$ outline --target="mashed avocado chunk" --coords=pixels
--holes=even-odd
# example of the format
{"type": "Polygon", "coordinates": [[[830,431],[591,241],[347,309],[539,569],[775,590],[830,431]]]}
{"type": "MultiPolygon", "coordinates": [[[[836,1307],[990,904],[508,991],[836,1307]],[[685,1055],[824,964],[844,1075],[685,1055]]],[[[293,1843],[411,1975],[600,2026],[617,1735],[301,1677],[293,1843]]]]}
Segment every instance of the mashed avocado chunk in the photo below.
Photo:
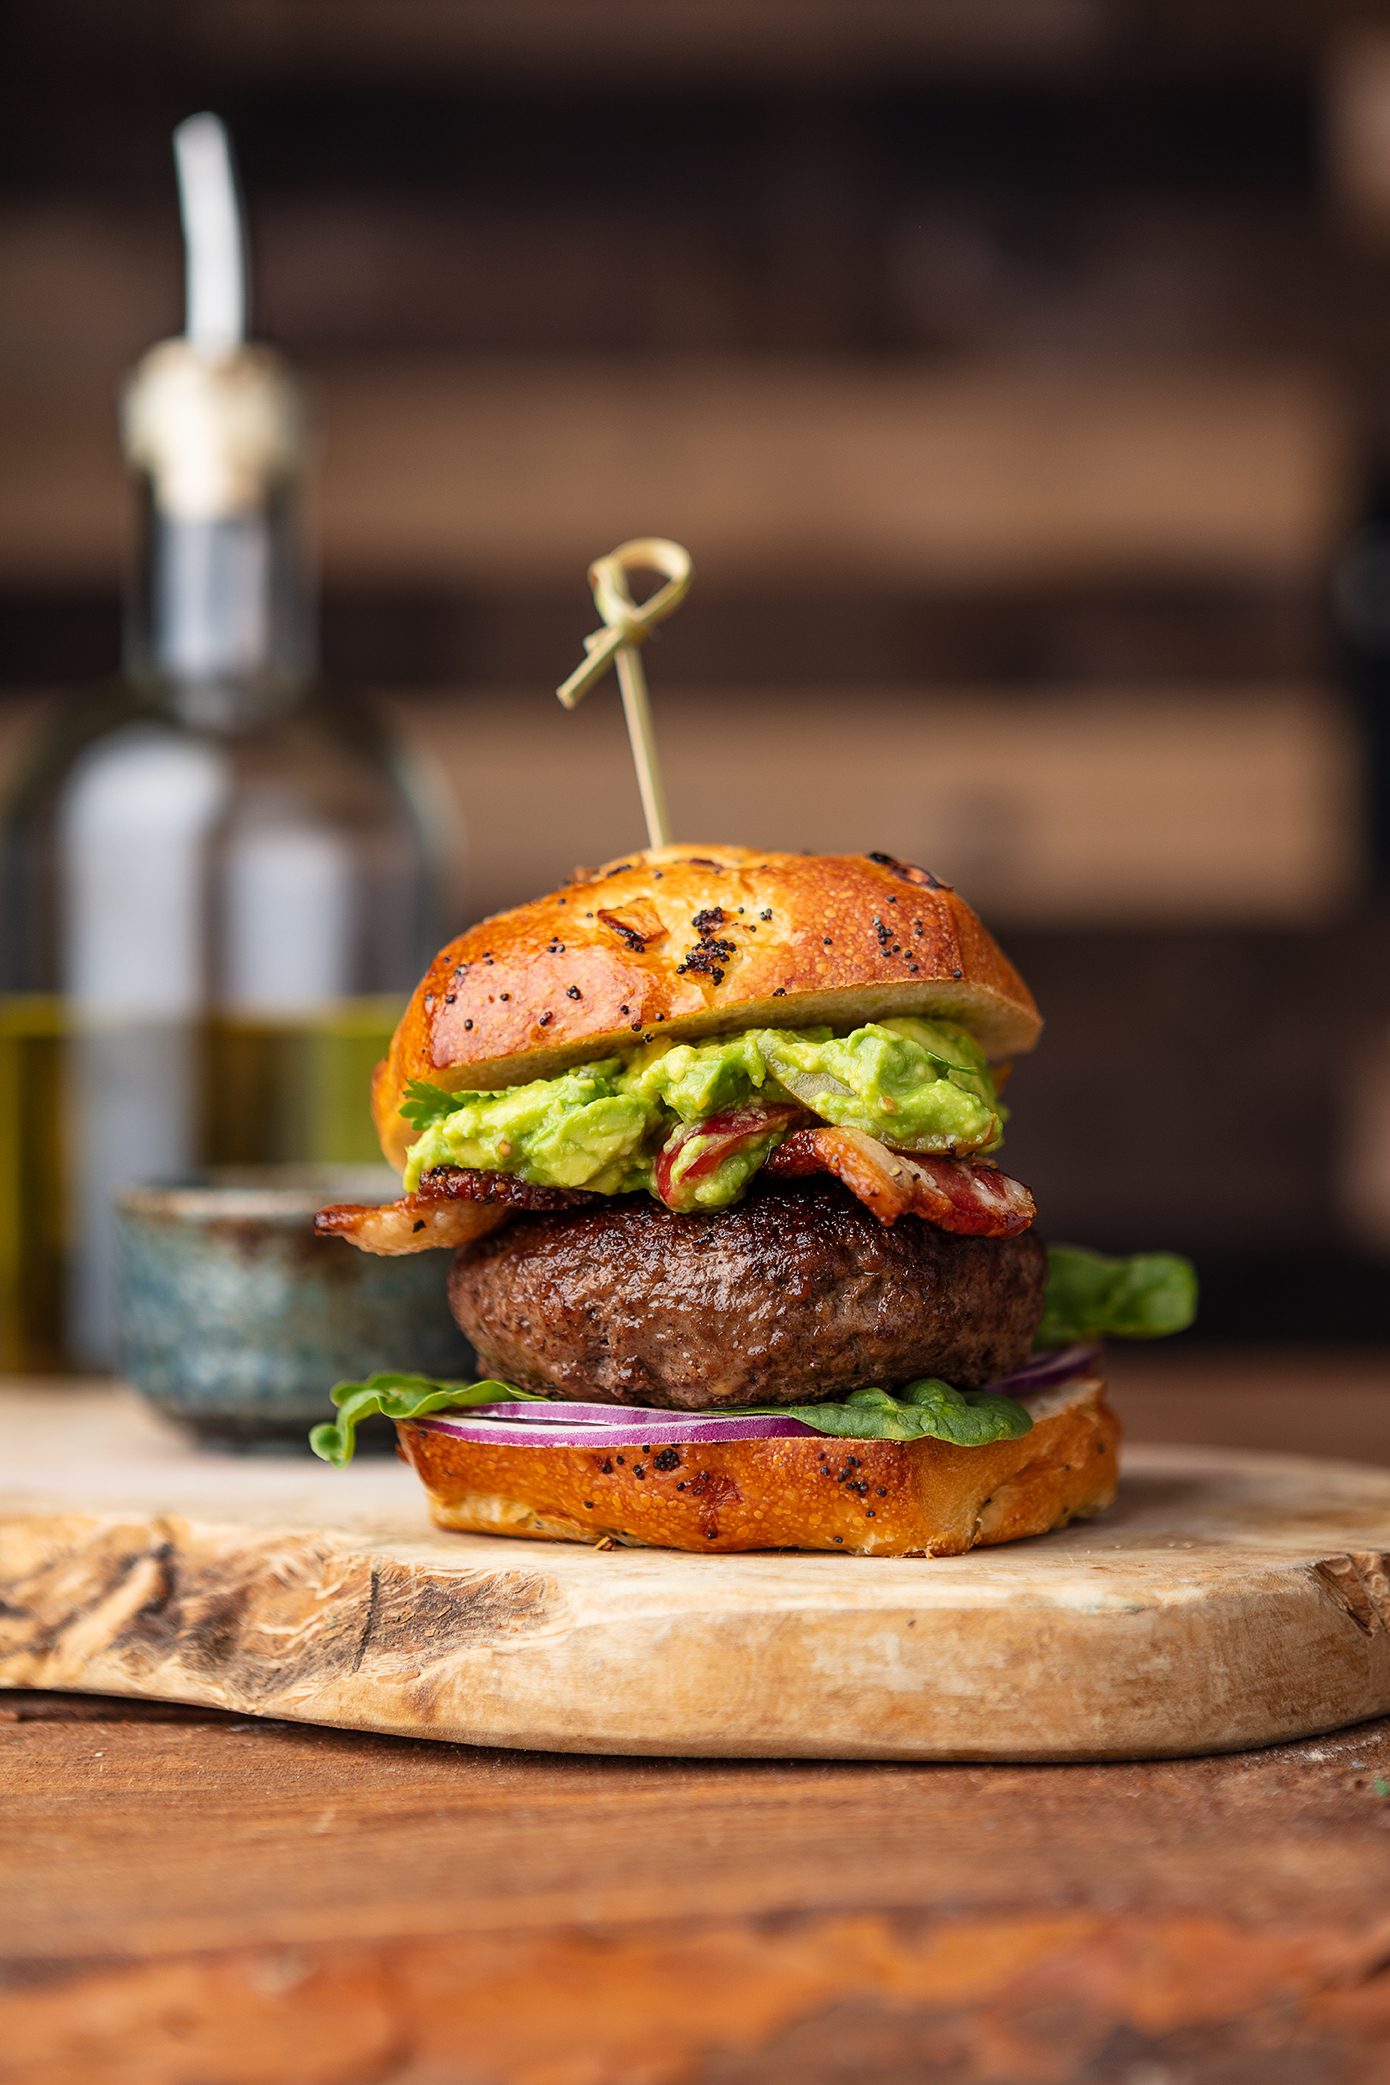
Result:
{"type": "Polygon", "coordinates": [[[868,1024],[839,1039],[830,1028],[749,1030],[698,1046],[654,1041],[634,1059],[620,1081],[625,1090],[641,1094],[684,1122],[700,1120],[755,1098],[798,1101],[827,1123],[860,1129],[905,1150],[938,1152],[989,1151],[1001,1143],[1004,1111],[996,1099],[984,1053],[959,1025],[908,1017],[868,1024]]]}
{"type": "Polygon", "coordinates": [[[617,1090],[622,1061],[614,1058],[554,1077],[496,1091],[439,1096],[449,1109],[432,1119],[408,1155],[404,1184],[413,1192],[424,1169],[449,1165],[510,1173],[536,1185],[620,1193],[648,1185],[649,1166],[636,1160],[652,1126],[651,1111],[639,1097],[617,1090]]]}
{"type": "Polygon", "coordinates": [[[956,1024],[905,1017],[868,1024],[843,1038],[811,1039],[789,1032],[765,1031],[762,1039],[768,1064],[787,1091],[832,1125],[859,1129],[905,1151],[947,1153],[993,1151],[1002,1141],[1004,1111],[996,1100],[986,1060],[978,1045],[956,1024]]]}
{"type": "MultiPolygon", "coordinates": [[[[454,1094],[414,1081],[406,1108],[423,1132],[408,1155],[405,1185],[412,1192],[424,1170],[447,1165],[510,1172],[534,1184],[615,1193],[654,1188],[653,1160],[672,1131],[743,1106],[752,1100],[795,1101],[826,1123],[862,1130],[906,1151],[969,1154],[997,1149],[1005,1118],[981,1048],[957,1023],[905,1017],[867,1024],[840,1038],[829,1029],[751,1029],[696,1045],[654,1039],[629,1060],[613,1057],[564,1074],[495,1092],[454,1094]]],[[[698,1206],[713,1209],[736,1201],[780,1134],[727,1161],[699,1185],[698,1206]]]]}
{"type": "Polygon", "coordinates": [[[743,1105],[755,1097],[786,1101],[790,1097],[772,1082],[763,1046],[772,1030],[747,1030],[697,1045],[654,1040],[632,1058],[622,1078],[625,1088],[683,1122],[694,1122],[743,1105]]]}

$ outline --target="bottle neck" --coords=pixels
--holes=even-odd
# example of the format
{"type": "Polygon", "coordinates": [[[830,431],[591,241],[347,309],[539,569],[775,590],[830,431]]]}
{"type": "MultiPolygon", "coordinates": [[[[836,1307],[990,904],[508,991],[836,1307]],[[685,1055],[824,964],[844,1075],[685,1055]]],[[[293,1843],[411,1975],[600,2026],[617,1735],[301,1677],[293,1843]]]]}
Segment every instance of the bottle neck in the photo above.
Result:
{"type": "Polygon", "coordinates": [[[285,364],[269,349],[243,345],[214,354],[185,339],[159,342],[141,361],[123,395],[122,428],[125,451],[143,484],[143,545],[127,621],[126,668],[155,697],[200,726],[235,730],[295,704],[315,669],[312,609],[298,526],[297,495],[305,450],[302,401],[285,364]]]}
{"type": "Polygon", "coordinates": [[[124,652],[127,671],[192,723],[208,728],[237,729],[294,706],[312,679],[316,667],[312,603],[292,489],[283,486],[257,506],[227,516],[191,517],[162,510],[147,483],[141,556],[127,611],[124,652]]]}

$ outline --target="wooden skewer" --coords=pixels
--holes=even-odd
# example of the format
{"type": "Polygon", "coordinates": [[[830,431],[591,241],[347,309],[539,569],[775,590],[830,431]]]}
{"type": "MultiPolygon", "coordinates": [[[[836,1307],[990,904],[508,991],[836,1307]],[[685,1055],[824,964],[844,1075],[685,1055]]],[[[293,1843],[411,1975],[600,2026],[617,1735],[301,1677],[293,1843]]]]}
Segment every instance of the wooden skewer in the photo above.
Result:
{"type": "Polygon", "coordinates": [[[630,541],[590,564],[588,576],[605,629],[584,638],[587,658],[555,692],[563,705],[571,710],[613,663],[619,680],[650,845],[655,848],[669,845],[671,834],[654,739],[648,695],[639,649],[653,627],[681,603],[694,577],[691,557],[681,545],[666,539],[649,538],[630,541]],[[665,574],[666,582],[647,602],[633,602],[627,575],[634,570],[653,570],[665,574]]]}

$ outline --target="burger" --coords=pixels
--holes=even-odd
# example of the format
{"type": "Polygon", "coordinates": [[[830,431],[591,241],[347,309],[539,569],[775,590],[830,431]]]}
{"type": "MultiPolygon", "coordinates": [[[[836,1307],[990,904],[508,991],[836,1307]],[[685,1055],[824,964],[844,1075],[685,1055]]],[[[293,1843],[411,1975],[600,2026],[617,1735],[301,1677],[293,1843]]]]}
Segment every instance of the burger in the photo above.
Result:
{"type": "Polygon", "coordinates": [[[319,1233],[383,1255],[453,1247],[448,1299],[485,1372],[475,1384],[387,1374],[334,1390],[338,1419],[314,1430],[315,1452],[343,1464],[366,1413],[386,1413],[442,1527],[477,1532],[718,1552],[778,1547],[881,1554],[946,1554],[1042,1532],[1104,1509],[1116,1492],[1119,1428],[1104,1394],[1098,1339],[1178,1330],[1194,1313],[1192,1269],[1167,1253],[1121,1261],[1041,1242],[1032,1192],[1000,1166],[1008,1069],[1042,1028],[1029,988],[958,893],[927,871],[889,855],[815,856],[672,845],[629,855],[471,929],[440,952],[416,991],[373,1081],[373,1118],[405,1192],[386,1207],[340,1205],[319,1214],[319,1233]]]}

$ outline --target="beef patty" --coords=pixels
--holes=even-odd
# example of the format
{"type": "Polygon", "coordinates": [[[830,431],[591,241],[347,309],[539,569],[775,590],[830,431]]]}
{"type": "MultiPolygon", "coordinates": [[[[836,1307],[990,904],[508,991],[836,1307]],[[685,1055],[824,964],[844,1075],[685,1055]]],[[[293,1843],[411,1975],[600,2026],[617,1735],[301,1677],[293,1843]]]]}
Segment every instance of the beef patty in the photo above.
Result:
{"type": "Polygon", "coordinates": [[[708,1214],[675,1214],[645,1195],[614,1199],[601,1210],[525,1216],[459,1250],[449,1280],[451,1307],[486,1369],[522,1387],[583,1399],[684,1409],[814,1401],[936,1374],[963,1388],[987,1383],[1024,1363],[1042,1308],[1047,1272],[1045,1248],[1034,1232],[999,1240],[953,1236],[912,1215],[884,1227],[840,1182],[821,1177],[800,1181],[758,1180],[740,1206],[708,1214]]]}

